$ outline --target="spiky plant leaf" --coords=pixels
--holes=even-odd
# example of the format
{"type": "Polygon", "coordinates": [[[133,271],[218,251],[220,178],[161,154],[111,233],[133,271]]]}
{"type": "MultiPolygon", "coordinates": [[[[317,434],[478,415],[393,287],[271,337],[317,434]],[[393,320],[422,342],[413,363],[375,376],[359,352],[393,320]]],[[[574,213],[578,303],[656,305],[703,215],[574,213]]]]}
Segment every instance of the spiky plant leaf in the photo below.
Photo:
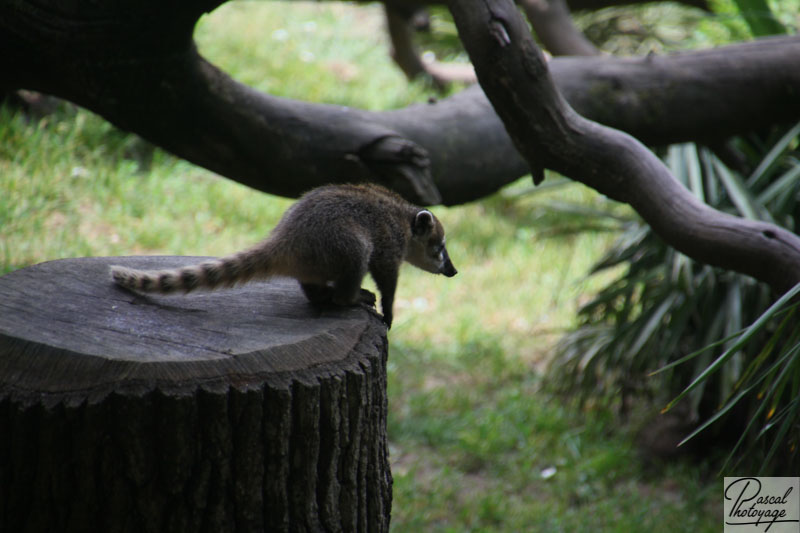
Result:
{"type": "MultiPolygon", "coordinates": [[[[688,438],[732,423],[745,432],[733,447],[727,465],[734,464],[734,456],[745,445],[763,450],[762,458],[775,464],[784,444],[800,442],[800,419],[791,402],[800,392],[800,370],[791,373],[787,368],[800,368],[800,356],[793,351],[800,338],[800,312],[794,313],[788,302],[800,292],[797,287],[776,302],[770,288],[747,277],[703,265],[667,247],[646,225],[632,221],[592,273],[624,266],[625,271],[579,310],[580,328],[564,337],[552,366],[564,387],[579,387],[583,398],[599,395],[618,397],[621,392],[641,388],[670,407],[689,399],[689,415],[702,421],[688,438]],[[777,438],[784,443],[766,442],[766,438],[777,438]]],[[[747,178],[725,166],[710,150],[690,145],[672,146],[664,157],[676,177],[696,195],[718,209],[754,219],[771,220],[793,231],[800,216],[800,153],[797,148],[800,123],[774,137],[770,145],[739,138],[738,144],[743,154],[760,155],[749,162],[755,170],[747,178]]]]}

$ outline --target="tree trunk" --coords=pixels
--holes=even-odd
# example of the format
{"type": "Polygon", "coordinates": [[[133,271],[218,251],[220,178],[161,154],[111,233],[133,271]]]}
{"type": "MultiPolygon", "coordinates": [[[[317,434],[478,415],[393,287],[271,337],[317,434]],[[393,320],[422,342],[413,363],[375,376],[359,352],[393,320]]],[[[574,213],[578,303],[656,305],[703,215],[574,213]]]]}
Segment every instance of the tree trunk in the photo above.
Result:
{"type": "Polygon", "coordinates": [[[198,258],[145,257],[71,259],[44,263],[10,273],[0,280],[0,531],[208,532],[233,531],[388,531],[392,488],[386,437],[386,331],[376,314],[361,307],[316,309],[305,300],[295,282],[276,280],[218,292],[176,296],[139,296],[115,287],[108,276],[109,263],[142,268],[166,268],[192,263],[198,258]]]}

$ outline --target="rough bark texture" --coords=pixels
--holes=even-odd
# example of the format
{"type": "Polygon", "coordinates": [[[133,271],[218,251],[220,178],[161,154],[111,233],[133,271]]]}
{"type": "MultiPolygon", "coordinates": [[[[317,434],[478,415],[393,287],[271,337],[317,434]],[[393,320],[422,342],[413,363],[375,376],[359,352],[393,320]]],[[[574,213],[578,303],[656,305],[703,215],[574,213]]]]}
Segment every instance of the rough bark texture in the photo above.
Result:
{"type": "Polygon", "coordinates": [[[186,296],[140,297],[113,287],[106,272],[110,263],[146,268],[179,266],[198,258],[100,258],[54,261],[19,270],[0,279],[0,531],[28,532],[77,531],[131,532],[310,531],[388,531],[392,484],[386,442],[386,331],[376,314],[362,308],[316,310],[307,303],[293,281],[255,283],[238,289],[186,296]]]}
{"type": "MultiPolygon", "coordinates": [[[[96,112],[121,127],[137,133],[181,157],[257,189],[286,196],[296,196],[314,186],[332,182],[371,180],[391,186],[418,203],[458,204],[483,197],[528,172],[528,164],[516,151],[502,124],[478,86],[436,103],[419,104],[395,111],[376,112],[276,98],[237,83],[202,59],[192,43],[192,28],[199,15],[219,5],[219,0],[203,3],[156,2],[70,3],[42,0],[38,2],[0,2],[0,67],[5,75],[0,83],[12,88],[26,88],[60,96],[96,112]]],[[[711,141],[776,123],[800,119],[800,38],[790,37],[674,56],[633,59],[597,58],[558,58],[550,62],[554,78],[579,113],[609,125],[627,129],[647,144],[694,140],[711,141]]],[[[523,101],[535,98],[535,94],[520,94],[523,101]]]]}
{"type": "MultiPolygon", "coordinates": [[[[532,165],[550,168],[584,183],[614,199],[630,204],[667,243],[697,260],[750,275],[771,284],[778,290],[785,290],[800,281],[800,237],[774,225],[735,217],[716,211],[700,201],[679,183],[660,160],[633,137],[583,118],[572,109],[558,91],[541,52],[533,41],[517,9],[510,0],[453,0],[450,7],[481,84],[521,153],[532,165]]],[[[534,171],[534,179],[542,174],[534,171]]]]}

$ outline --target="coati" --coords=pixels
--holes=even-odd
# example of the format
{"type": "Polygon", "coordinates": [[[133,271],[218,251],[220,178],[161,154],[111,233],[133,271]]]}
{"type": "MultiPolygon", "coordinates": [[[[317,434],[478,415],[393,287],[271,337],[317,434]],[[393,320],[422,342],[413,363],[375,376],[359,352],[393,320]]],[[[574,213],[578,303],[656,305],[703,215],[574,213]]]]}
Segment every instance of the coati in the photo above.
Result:
{"type": "Polygon", "coordinates": [[[172,270],[144,271],[118,266],[111,266],[111,276],[114,282],[129,290],[160,293],[187,292],[197,289],[214,289],[274,276],[287,276],[297,279],[308,300],[314,304],[354,305],[363,302],[371,305],[375,303],[374,295],[360,286],[367,272],[371,274],[381,295],[381,305],[385,324],[391,328],[393,303],[400,266],[403,260],[423,270],[451,277],[457,274],[446,249],[444,229],[438,219],[429,211],[411,204],[395,193],[375,184],[354,185],[328,185],[311,190],[290,207],[266,239],[250,248],[216,260],[172,270]]]}

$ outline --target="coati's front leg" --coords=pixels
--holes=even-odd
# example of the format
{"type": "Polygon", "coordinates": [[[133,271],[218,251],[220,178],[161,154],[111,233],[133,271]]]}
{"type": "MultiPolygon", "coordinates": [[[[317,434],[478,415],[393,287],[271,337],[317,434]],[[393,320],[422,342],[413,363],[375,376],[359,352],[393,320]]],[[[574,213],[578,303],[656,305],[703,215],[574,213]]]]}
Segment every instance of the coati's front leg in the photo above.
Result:
{"type": "Polygon", "coordinates": [[[388,262],[380,265],[375,265],[370,268],[370,272],[374,280],[381,295],[381,305],[383,316],[383,320],[387,328],[391,328],[393,317],[393,304],[399,273],[399,264],[389,263],[388,262]]]}

